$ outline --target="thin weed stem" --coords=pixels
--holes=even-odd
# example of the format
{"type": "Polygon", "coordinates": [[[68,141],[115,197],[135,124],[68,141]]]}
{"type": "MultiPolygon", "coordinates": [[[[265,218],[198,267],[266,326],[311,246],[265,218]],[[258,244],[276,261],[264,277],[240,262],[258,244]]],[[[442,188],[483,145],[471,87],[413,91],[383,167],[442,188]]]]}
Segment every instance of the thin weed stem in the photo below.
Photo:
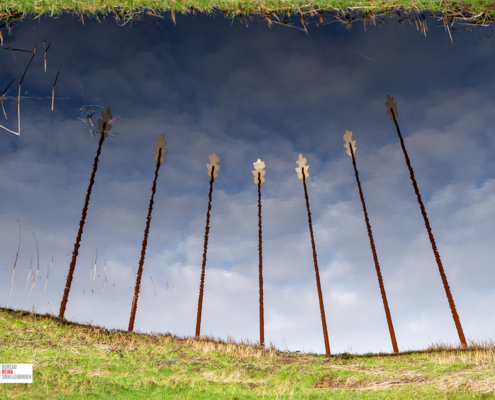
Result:
{"type": "Polygon", "coordinates": [[[19,228],[19,244],[15,260],[14,264],[13,269],[12,283],[11,290],[8,301],[7,306],[9,305],[13,289],[15,273],[16,264],[17,262],[21,244],[21,230],[19,220],[17,219],[18,224],[19,228]]]}
{"type": "Polygon", "coordinates": [[[35,235],[33,232],[34,239],[35,237],[37,252],[37,269],[36,274],[34,277],[33,282],[30,293],[28,297],[27,301],[21,312],[25,309],[28,303],[33,290],[36,284],[37,277],[39,272],[39,254],[38,243],[35,235]]]}

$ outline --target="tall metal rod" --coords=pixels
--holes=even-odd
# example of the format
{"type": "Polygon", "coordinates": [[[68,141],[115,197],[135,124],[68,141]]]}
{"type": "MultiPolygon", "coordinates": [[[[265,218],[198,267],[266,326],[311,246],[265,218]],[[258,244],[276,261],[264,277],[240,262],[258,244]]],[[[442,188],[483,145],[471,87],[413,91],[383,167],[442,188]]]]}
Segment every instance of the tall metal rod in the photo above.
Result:
{"type": "Polygon", "coordinates": [[[199,298],[198,303],[197,321],[196,328],[196,338],[199,338],[200,334],[200,329],[202,312],[202,308],[204,285],[205,269],[206,261],[209,230],[210,213],[211,209],[212,194],[214,175],[215,165],[212,166],[210,181],[209,196],[208,194],[209,199],[207,213],[204,245],[203,260],[201,277],[199,298]]]}
{"type": "Polygon", "coordinates": [[[322,294],[320,282],[319,272],[317,262],[317,257],[313,232],[312,225],[311,214],[309,204],[309,200],[307,192],[306,182],[306,178],[304,172],[304,168],[302,168],[303,182],[305,194],[305,197],[308,215],[308,220],[311,239],[314,263],[319,300],[323,329],[325,345],[326,355],[330,356],[330,348],[327,329],[324,307],[322,294]]]}
{"type": "Polygon", "coordinates": [[[77,257],[86,217],[91,193],[98,164],[102,145],[105,138],[107,136],[105,132],[106,122],[104,122],[103,128],[99,142],[99,144],[94,162],[93,169],[89,184],[83,209],[78,232],[72,256],[72,260],[70,266],[63,297],[61,304],[59,315],[59,318],[63,318],[65,312],[74,272],[77,257]]]}
{"type": "Polygon", "coordinates": [[[393,348],[396,353],[399,351],[398,348],[389,308],[385,290],[378,260],[375,246],[372,233],[371,227],[368,216],[363,193],[362,190],[357,168],[352,143],[349,144],[355,175],[359,191],[366,223],[369,238],[376,270],[378,278],[381,294],[384,306],[386,315],[393,348]]]}
{"type": "Polygon", "coordinates": [[[144,238],[142,244],[141,256],[138,271],[132,305],[128,331],[132,332],[133,330],[138,299],[139,298],[140,286],[142,275],[149,231],[150,227],[151,217],[154,201],[154,196],[156,192],[156,186],[159,169],[161,165],[160,159],[161,159],[162,148],[160,146],[158,149],[158,157],[152,189],[152,194],[150,200],[145,231],[144,232],[144,238]]]}
{"type": "Polygon", "coordinates": [[[258,210],[259,244],[259,282],[260,304],[260,345],[264,348],[264,320],[263,297],[263,288],[262,265],[262,230],[261,207],[261,174],[259,171],[258,176],[258,210]]]}
{"type": "Polygon", "coordinates": [[[390,109],[400,140],[401,146],[405,156],[406,163],[410,172],[410,176],[417,198],[425,224],[433,251],[439,270],[440,274],[447,297],[458,334],[460,341],[465,348],[467,345],[466,341],[457,311],[454,302],[443,266],[437,248],[432,232],[424,205],[418,188],[413,169],[410,162],[400,130],[399,126],[397,122],[393,107],[390,109]]]}

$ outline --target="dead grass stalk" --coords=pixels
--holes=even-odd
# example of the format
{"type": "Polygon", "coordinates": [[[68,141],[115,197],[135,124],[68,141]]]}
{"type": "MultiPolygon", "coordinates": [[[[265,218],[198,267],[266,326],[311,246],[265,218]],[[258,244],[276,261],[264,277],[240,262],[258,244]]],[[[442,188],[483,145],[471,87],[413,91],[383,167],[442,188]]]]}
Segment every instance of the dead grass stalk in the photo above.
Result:
{"type": "Polygon", "coordinates": [[[18,224],[19,228],[19,244],[15,260],[13,268],[12,283],[11,290],[9,298],[7,305],[7,308],[10,302],[13,289],[15,273],[15,270],[17,262],[21,244],[21,230],[19,220],[17,219],[18,224]]]}

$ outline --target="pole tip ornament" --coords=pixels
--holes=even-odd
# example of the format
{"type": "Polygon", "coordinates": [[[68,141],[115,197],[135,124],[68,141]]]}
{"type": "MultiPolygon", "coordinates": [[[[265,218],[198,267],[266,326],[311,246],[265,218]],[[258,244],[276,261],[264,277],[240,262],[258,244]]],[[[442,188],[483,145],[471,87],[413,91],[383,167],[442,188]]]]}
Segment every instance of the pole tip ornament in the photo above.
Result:
{"type": "Polygon", "coordinates": [[[102,112],[102,118],[98,120],[99,133],[104,135],[105,139],[108,135],[107,132],[111,130],[113,126],[109,124],[114,120],[112,117],[110,108],[107,107],[106,112],[102,112]]]}
{"type": "Polygon", "coordinates": [[[343,140],[346,142],[343,147],[345,147],[347,150],[347,154],[352,157],[351,151],[350,148],[350,144],[352,144],[352,149],[355,156],[356,152],[356,140],[352,140],[353,132],[348,130],[346,130],[346,132],[343,136],[343,140]]]}
{"type": "Polygon", "coordinates": [[[254,182],[257,186],[261,187],[263,182],[265,182],[265,178],[264,177],[267,171],[263,170],[265,167],[265,162],[261,161],[259,157],[255,163],[253,163],[255,170],[253,171],[252,172],[254,176],[254,182]],[[260,177],[260,181],[258,178],[259,174],[261,174],[260,177]]]}
{"type": "Polygon", "coordinates": [[[306,171],[309,169],[309,165],[306,165],[307,160],[305,157],[304,159],[301,152],[299,155],[299,160],[295,162],[300,166],[297,168],[295,168],[295,169],[298,174],[298,178],[302,180],[303,178],[302,172],[302,168],[304,168],[304,173],[306,180],[309,176],[309,173],[306,171]]]}
{"type": "Polygon", "coordinates": [[[388,93],[387,96],[387,101],[385,104],[387,107],[387,112],[390,116],[390,121],[394,121],[393,115],[394,114],[396,121],[398,118],[397,103],[394,103],[394,97],[391,97],[388,93]],[[392,109],[394,113],[392,114],[391,108],[392,109]]]}
{"type": "Polygon", "coordinates": [[[166,142],[164,140],[164,134],[161,134],[160,138],[156,138],[158,146],[154,146],[156,152],[154,153],[154,157],[157,162],[157,164],[160,163],[160,164],[164,162],[165,158],[165,156],[168,152],[168,150],[164,147],[166,146],[166,142]],[[158,160],[159,151],[160,147],[162,149],[161,154],[160,160],[158,160]]]}
{"type": "Polygon", "coordinates": [[[220,166],[216,164],[220,161],[220,158],[215,154],[217,153],[213,153],[213,154],[209,156],[210,164],[207,163],[206,166],[208,170],[208,174],[212,179],[211,173],[214,166],[213,182],[214,180],[214,179],[218,177],[218,171],[220,168],[220,166]]]}

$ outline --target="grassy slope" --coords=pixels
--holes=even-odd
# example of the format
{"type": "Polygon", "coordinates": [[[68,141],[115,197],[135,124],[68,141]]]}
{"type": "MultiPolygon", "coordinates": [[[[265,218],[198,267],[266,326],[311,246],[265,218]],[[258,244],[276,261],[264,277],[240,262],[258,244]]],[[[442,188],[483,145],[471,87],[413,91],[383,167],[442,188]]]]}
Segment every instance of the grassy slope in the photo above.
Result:
{"type": "Polygon", "coordinates": [[[495,399],[495,344],[489,343],[475,349],[442,351],[435,350],[403,353],[396,355],[387,354],[358,356],[346,353],[332,356],[281,352],[273,348],[265,350],[252,345],[220,342],[206,337],[199,340],[178,338],[170,335],[151,335],[106,330],[97,326],[77,324],[51,316],[0,308],[0,363],[33,363],[34,384],[0,384],[0,399],[136,399],[329,399],[495,399]]]}

